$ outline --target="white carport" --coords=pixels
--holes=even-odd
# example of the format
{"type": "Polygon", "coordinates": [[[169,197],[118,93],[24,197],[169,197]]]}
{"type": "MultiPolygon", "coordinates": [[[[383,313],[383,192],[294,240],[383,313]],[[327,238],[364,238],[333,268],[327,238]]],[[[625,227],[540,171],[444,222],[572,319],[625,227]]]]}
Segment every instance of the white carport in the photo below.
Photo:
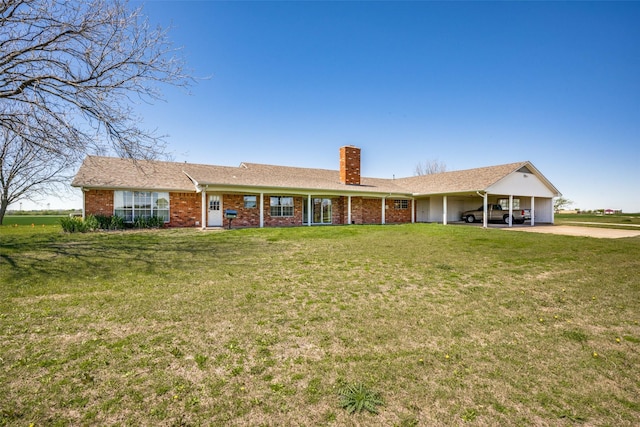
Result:
{"type": "Polygon", "coordinates": [[[530,209],[531,218],[530,225],[534,226],[536,221],[543,223],[554,223],[553,198],[561,195],[559,192],[532,164],[528,163],[517,170],[507,175],[492,185],[488,186],[483,193],[484,221],[483,226],[487,228],[487,217],[486,212],[490,194],[495,198],[507,197],[509,201],[508,205],[509,209],[509,228],[513,225],[511,222],[513,217],[514,199],[517,196],[519,200],[518,209],[530,209]]]}
{"type": "Polygon", "coordinates": [[[500,204],[509,211],[509,226],[513,226],[511,222],[514,210],[529,209],[531,214],[530,224],[554,222],[553,198],[562,195],[529,161],[511,164],[459,171],[441,173],[436,175],[408,178],[402,183],[415,190],[413,195],[416,200],[416,222],[440,222],[444,224],[460,220],[462,212],[482,207],[484,214],[483,226],[488,227],[487,212],[489,204],[500,204]]]}

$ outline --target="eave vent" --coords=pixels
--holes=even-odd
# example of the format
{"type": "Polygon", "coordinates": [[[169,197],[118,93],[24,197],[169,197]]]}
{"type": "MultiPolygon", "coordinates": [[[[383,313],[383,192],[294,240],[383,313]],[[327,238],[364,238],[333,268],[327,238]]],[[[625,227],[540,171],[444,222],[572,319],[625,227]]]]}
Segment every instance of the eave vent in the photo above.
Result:
{"type": "Polygon", "coordinates": [[[532,171],[528,168],[525,166],[521,167],[518,171],[518,172],[525,173],[532,173],[532,171]]]}

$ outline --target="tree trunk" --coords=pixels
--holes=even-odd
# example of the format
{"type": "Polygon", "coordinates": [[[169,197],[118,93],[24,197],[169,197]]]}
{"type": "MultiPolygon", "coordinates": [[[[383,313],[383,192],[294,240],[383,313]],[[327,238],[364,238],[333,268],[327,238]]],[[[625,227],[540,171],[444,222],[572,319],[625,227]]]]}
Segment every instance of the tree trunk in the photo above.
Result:
{"type": "Polygon", "coordinates": [[[3,197],[0,197],[0,225],[3,225],[4,217],[8,206],[8,202],[7,198],[3,197]]]}

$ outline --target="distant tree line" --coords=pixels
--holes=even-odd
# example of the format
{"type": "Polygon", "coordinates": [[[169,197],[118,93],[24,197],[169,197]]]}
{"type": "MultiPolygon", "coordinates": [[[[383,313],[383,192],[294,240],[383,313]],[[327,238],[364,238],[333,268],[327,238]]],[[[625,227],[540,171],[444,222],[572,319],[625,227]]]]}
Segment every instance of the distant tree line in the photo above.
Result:
{"type": "Polygon", "coordinates": [[[56,215],[82,215],[82,210],[70,209],[59,210],[51,209],[47,209],[45,210],[7,210],[5,215],[14,216],[33,216],[56,215]]]}

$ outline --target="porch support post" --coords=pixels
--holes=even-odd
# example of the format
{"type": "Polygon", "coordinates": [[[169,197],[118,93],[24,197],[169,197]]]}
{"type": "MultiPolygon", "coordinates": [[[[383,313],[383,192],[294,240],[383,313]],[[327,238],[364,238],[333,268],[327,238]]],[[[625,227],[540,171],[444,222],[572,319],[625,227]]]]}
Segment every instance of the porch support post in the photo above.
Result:
{"type": "Polygon", "coordinates": [[[386,214],[385,210],[386,204],[386,198],[383,197],[382,200],[382,213],[381,220],[382,218],[381,224],[383,224],[383,226],[386,222],[386,214]]]}
{"type": "Polygon", "coordinates": [[[82,196],[82,218],[83,220],[86,219],[86,192],[87,190],[83,187],[81,188],[82,196]]]}
{"type": "Polygon", "coordinates": [[[347,224],[352,224],[351,207],[351,195],[348,196],[347,213],[347,224]]]}
{"type": "Polygon", "coordinates": [[[530,215],[531,217],[530,221],[530,225],[533,226],[535,225],[535,197],[531,195],[530,215]]]}
{"type": "Polygon", "coordinates": [[[448,206],[447,195],[443,196],[443,225],[447,225],[447,218],[448,214],[447,209],[448,211],[448,206]]]}
{"type": "Polygon", "coordinates": [[[483,228],[487,228],[488,226],[488,193],[485,193],[483,197],[483,228]]]}
{"type": "Polygon", "coordinates": [[[206,192],[205,188],[202,188],[201,195],[202,193],[201,204],[201,223],[202,229],[205,229],[207,225],[206,221],[207,203],[206,197],[206,192]]]}
{"type": "Polygon", "coordinates": [[[259,216],[259,227],[262,228],[264,227],[264,193],[261,192],[260,195],[260,202],[259,207],[260,205],[259,216]]]}
{"type": "Polygon", "coordinates": [[[312,205],[311,200],[311,196],[309,193],[307,203],[307,225],[310,226],[311,226],[311,220],[312,214],[311,209],[312,205]]]}
{"type": "Polygon", "coordinates": [[[508,226],[511,227],[512,227],[513,215],[513,195],[509,195],[509,219],[508,226]]]}
{"type": "Polygon", "coordinates": [[[411,223],[415,223],[415,199],[411,199],[411,223]]]}

